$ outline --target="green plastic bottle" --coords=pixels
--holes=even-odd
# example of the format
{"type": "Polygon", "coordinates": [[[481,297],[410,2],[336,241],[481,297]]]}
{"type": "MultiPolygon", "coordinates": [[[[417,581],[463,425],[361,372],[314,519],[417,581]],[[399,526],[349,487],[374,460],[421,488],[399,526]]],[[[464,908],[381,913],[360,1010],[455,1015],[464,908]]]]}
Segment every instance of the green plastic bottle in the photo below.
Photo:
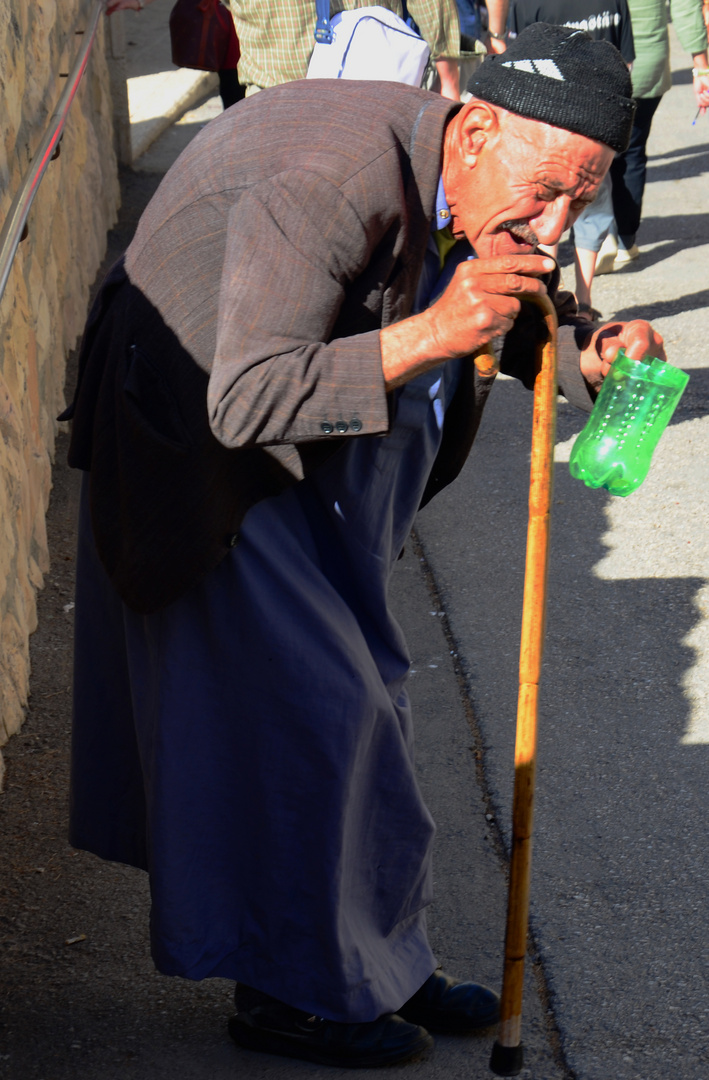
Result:
{"type": "Polygon", "coordinates": [[[689,379],[687,373],[655,358],[647,358],[641,361],[631,360],[621,348],[604,381],[588,422],[578,437],[571,452],[569,466],[571,475],[593,488],[604,488],[614,495],[627,496],[638,488],[648,474],[653,452],[680,399],[689,379]]]}

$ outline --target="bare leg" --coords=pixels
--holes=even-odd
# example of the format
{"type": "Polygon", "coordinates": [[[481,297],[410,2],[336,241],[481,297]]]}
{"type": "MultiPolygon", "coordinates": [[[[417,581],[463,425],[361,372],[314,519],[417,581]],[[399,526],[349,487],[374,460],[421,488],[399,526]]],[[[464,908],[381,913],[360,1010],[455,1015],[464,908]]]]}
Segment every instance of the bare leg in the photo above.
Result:
{"type": "Polygon", "coordinates": [[[576,247],[575,252],[575,267],[576,297],[579,305],[584,304],[591,308],[591,288],[598,256],[598,252],[576,247]]]}

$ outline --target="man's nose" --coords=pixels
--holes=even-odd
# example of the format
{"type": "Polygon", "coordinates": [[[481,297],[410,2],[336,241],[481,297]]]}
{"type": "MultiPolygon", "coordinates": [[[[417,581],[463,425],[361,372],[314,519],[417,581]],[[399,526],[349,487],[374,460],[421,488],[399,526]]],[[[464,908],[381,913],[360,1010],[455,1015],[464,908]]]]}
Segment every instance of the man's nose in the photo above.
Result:
{"type": "Polygon", "coordinates": [[[547,245],[556,244],[560,239],[567,226],[570,214],[571,200],[568,196],[558,196],[546,205],[543,211],[537,218],[532,220],[530,224],[539,238],[540,243],[547,245]]]}

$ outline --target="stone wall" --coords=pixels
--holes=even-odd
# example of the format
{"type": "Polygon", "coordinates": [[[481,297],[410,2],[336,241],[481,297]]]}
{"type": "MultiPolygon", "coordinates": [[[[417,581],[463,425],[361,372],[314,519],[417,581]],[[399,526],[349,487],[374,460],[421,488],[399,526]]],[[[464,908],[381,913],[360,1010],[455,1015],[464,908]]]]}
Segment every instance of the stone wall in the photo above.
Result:
{"type": "MultiPolygon", "coordinates": [[[[66,357],[83,329],[90,287],[104,254],[106,233],[115,220],[120,197],[113,143],[112,108],[102,20],[87,69],[72,105],[57,160],[50,162],[28,217],[29,236],[20,245],[0,309],[0,746],[22,724],[29,674],[28,638],[36,625],[35,594],[48,567],[45,512],[49,496],[57,414],[62,410],[66,357]]],[[[0,0],[0,95],[2,118],[0,149],[0,223],[4,220],[33,154],[48,125],[65,83],[59,73],[70,71],[82,39],[74,32],[87,24],[93,0],[0,0]]]]}

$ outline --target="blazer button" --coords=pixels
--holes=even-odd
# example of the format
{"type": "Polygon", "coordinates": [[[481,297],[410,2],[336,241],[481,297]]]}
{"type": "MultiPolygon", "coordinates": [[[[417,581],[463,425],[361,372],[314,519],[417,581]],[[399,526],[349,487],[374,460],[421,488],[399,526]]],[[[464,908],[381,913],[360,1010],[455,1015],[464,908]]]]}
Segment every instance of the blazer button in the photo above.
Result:
{"type": "Polygon", "coordinates": [[[359,432],[362,428],[362,421],[356,417],[351,420],[350,426],[353,432],[359,432]]]}
{"type": "Polygon", "coordinates": [[[334,429],[332,423],[326,421],[321,424],[321,429],[325,434],[329,434],[333,433],[334,429]]]}
{"type": "Polygon", "coordinates": [[[336,423],[336,428],[339,434],[343,434],[347,431],[349,426],[347,422],[341,420],[336,423]]]}
{"type": "Polygon", "coordinates": [[[239,537],[238,533],[229,534],[226,538],[226,544],[228,548],[233,548],[237,545],[239,537]]]}

